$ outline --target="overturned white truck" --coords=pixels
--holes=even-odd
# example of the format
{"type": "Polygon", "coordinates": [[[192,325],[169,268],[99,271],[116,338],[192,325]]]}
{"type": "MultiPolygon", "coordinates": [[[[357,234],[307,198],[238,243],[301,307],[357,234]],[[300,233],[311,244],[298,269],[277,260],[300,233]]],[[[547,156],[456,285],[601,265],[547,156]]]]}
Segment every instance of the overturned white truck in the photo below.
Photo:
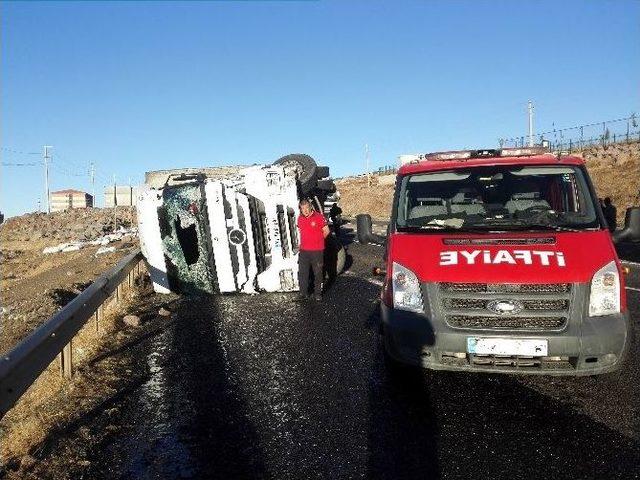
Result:
{"type": "MultiPolygon", "coordinates": [[[[234,167],[168,170],[147,173],[145,186],[139,191],[137,206],[141,249],[147,261],[155,291],[162,293],[173,291],[189,293],[248,293],[298,290],[298,264],[299,238],[297,229],[298,203],[301,197],[312,199],[321,213],[326,197],[335,192],[335,185],[329,176],[328,167],[319,167],[310,156],[302,154],[292,154],[281,158],[269,166],[234,167]]],[[[329,278],[343,270],[346,254],[339,241],[330,234],[325,251],[325,270],[329,278]]]]}

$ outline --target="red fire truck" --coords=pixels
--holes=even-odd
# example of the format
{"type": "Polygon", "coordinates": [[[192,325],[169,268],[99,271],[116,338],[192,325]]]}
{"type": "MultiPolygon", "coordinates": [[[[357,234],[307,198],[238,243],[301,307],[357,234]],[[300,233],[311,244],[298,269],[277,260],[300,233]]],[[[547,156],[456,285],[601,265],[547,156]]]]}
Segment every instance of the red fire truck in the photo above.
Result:
{"type": "MultiPolygon", "coordinates": [[[[619,369],[631,341],[629,317],[626,304],[623,271],[582,158],[558,155],[535,147],[527,148],[442,152],[401,158],[405,161],[398,172],[393,207],[385,245],[386,267],[381,306],[381,328],[386,354],[393,361],[431,369],[564,375],[594,375],[619,369]]],[[[370,236],[370,218],[359,218],[359,238],[370,236]]]]}

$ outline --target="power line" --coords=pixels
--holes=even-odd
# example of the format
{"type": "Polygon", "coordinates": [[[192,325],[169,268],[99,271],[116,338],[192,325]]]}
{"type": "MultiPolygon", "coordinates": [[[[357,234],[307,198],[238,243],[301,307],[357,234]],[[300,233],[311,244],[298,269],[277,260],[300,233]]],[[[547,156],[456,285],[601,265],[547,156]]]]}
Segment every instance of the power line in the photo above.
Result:
{"type": "Polygon", "coordinates": [[[27,166],[29,167],[34,166],[38,166],[42,164],[33,162],[29,163],[16,163],[6,162],[2,162],[2,166],[12,166],[23,167],[27,166]]]}
{"type": "Polygon", "coordinates": [[[25,155],[41,155],[41,152],[27,152],[2,146],[0,149],[10,153],[25,155]]]}

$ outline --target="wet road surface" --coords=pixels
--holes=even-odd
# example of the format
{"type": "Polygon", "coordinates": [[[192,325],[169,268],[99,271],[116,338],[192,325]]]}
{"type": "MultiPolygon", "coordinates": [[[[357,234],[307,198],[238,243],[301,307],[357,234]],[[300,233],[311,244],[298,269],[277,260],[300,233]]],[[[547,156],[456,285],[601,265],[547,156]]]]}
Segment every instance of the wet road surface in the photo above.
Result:
{"type": "MultiPolygon", "coordinates": [[[[184,298],[177,308],[172,322],[136,350],[140,367],[147,372],[143,380],[118,400],[109,421],[123,427],[91,448],[91,465],[82,477],[94,479],[251,478],[295,479],[334,478],[396,478],[640,478],[640,373],[636,349],[623,373],[607,377],[561,378],[423,372],[394,378],[386,368],[377,336],[379,280],[370,276],[371,267],[380,262],[380,247],[350,245],[353,262],[350,273],[338,278],[322,303],[300,302],[289,294],[184,298]]],[[[636,319],[640,318],[640,292],[629,291],[629,302],[636,319]]],[[[103,428],[99,422],[87,428],[103,428]]]]}

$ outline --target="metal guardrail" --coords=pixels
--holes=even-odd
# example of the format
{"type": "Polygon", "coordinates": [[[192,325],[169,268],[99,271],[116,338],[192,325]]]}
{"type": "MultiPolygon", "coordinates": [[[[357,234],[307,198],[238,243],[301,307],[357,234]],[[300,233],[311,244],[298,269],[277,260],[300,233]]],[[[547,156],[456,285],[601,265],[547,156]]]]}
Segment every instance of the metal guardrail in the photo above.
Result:
{"type": "Polygon", "coordinates": [[[126,279],[130,288],[134,282],[134,276],[140,274],[140,263],[143,257],[139,249],[124,257],[113,269],[99,277],[85,290],[42,325],[35,330],[8,353],[0,357],[0,419],[4,416],[47,367],[60,355],[62,373],[66,377],[71,377],[73,370],[71,342],[73,338],[93,315],[96,320],[96,327],[101,316],[103,303],[115,292],[115,299],[119,300],[122,293],[123,283],[126,279]]]}

